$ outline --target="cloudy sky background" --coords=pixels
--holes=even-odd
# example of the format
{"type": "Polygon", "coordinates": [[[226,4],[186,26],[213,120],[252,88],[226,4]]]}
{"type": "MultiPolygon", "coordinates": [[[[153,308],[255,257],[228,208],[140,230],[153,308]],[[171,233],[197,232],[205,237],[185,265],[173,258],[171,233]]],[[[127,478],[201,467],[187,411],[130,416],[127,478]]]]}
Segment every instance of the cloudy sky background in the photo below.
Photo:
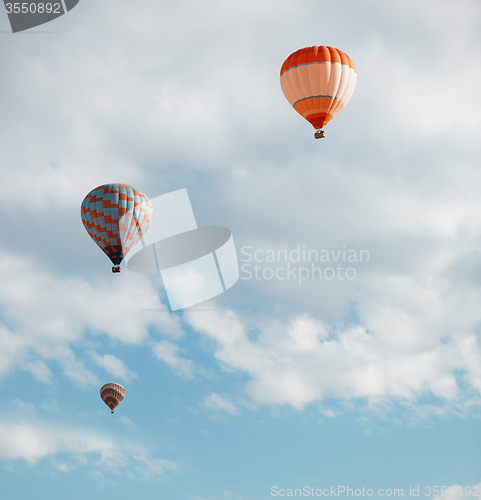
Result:
{"type": "Polygon", "coordinates": [[[270,497],[270,488],[330,487],[401,488],[450,485],[472,486],[480,482],[481,330],[481,250],[480,147],[481,7],[476,0],[409,0],[402,2],[338,0],[113,1],[83,0],[68,15],[25,33],[10,35],[7,15],[0,16],[1,99],[0,132],[0,281],[0,487],[8,498],[100,498],[113,491],[118,499],[145,498],[262,500],[270,497]],[[128,272],[112,276],[109,261],[86,234],[79,217],[80,202],[91,189],[107,182],[126,182],[152,197],[187,187],[198,223],[231,228],[240,260],[243,246],[256,250],[368,250],[369,262],[355,263],[355,280],[242,280],[226,293],[203,305],[210,310],[170,313],[163,286],[157,279],[128,272]],[[324,44],[337,47],[351,55],[358,69],[358,86],[348,106],[326,127],[326,140],[314,141],[312,127],[289,106],[279,87],[279,68],[288,55],[301,47],[324,44]],[[97,395],[100,385],[114,380],[126,386],[127,396],[113,417],[97,395]]]}

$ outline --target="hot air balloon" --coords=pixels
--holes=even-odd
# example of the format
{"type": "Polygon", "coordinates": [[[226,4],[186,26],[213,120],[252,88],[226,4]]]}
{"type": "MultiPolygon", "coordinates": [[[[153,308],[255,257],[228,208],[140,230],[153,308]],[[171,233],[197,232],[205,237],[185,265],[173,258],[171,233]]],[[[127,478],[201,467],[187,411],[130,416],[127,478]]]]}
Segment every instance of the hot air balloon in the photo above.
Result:
{"type": "Polygon", "coordinates": [[[113,263],[112,272],[120,272],[120,264],[124,257],[146,232],[152,219],[152,206],[147,196],[141,191],[129,185],[121,184],[106,184],[98,187],[91,191],[84,199],[81,206],[81,218],[85,228],[91,237],[110,259],[113,263]]]}
{"type": "Polygon", "coordinates": [[[314,46],[301,49],[293,53],[286,59],[281,68],[280,77],[281,88],[286,98],[296,111],[315,127],[315,139],[325,137],[322,129],[336,114],[340,112],[350,99],[354,91],[357,77],[356,68],[350,57],[339,49],[327,46],[314,46]]]}
{"type": "Polygon", "coordinates": [[[123,399],[125,395],[125,390],[123,386],[119,384],[115,383],[107,383],[101,387],[100,391],[100,395],[105,404],[111,409],[111,413],[113,414],[114,410],[123,399]]]}

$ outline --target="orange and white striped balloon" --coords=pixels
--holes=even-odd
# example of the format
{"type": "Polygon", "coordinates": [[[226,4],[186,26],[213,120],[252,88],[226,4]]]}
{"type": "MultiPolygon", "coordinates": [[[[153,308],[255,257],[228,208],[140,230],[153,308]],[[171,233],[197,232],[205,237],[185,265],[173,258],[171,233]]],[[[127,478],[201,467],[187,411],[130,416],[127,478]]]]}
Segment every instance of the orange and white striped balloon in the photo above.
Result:
{"type": "Polygon", "coordinates": [[[296,111],[314,126],[316,130],[322,129],[336,114],[340,112],[350,99],[354,91],[357,77],[355,65],[349,56],[340,50],[329,46],[313,46],[301,49],[290,55],[283,63],[280,74],[281,88],[286,98],[296,111]]]}

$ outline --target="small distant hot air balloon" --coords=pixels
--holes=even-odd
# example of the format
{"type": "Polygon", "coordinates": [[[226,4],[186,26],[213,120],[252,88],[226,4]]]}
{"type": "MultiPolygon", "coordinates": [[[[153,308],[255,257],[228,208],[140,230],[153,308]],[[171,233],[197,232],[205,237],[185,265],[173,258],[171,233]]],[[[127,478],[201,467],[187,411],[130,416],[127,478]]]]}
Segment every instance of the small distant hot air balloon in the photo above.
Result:
{"type": "Polygon", "coordinates": [[[114,410],[123,399],[125,395],[125,390],[123,386],[119,384],[115,383],[106,383],[100,390],[100,395],[105,404],[111,409],[111,413],[113,414],[114,410]]]}
{"type": "Polygon", "coordinates": [[[125,256],[147,231],[152,217],[153,210],[149,199],[143,192],[129,185],[121,184],[106,184],[98,187],[91,191],[84,199],[81,206],[81,218],[85,228],[91,237],[110,259],[114,265],[111,272],[120,272],[120,264],[125,256]]]}
{"type": "Polygon", "coordinates": [[[340,112],[350,99],[354,91],[357,77],[355,65],[349,56],[340,50],[329,46],[314,46],[301,49],[293,53],[286,59],[281,68],[280,77],[281,88],[286,98],[296,111],[316,128],[315,138],[325,137],[322,129],[336,114],[340,112]]]}

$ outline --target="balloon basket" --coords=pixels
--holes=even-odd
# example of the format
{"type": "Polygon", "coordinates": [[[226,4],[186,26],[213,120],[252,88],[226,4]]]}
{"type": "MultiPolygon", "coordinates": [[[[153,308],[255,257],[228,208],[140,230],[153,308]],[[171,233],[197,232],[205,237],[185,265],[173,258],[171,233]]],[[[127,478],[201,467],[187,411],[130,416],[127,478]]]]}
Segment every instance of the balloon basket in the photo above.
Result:
{"type": "Polygon", "coordinates": [[[112,269],[112,273],[120,273],[121,271],[121,267],[119,266],[113,266],[112,269]]]}
{"type": "Polygon", "coordinates": [[[114,411],[112,409],[111,414],[114,414],[114,411]]]}
{"type": "Polygon", "coordinates": [[[317,130],[315,133],[315,138],[317,139],[324,138],[325,136],[325,134],[323,130],[317,130]]]}

